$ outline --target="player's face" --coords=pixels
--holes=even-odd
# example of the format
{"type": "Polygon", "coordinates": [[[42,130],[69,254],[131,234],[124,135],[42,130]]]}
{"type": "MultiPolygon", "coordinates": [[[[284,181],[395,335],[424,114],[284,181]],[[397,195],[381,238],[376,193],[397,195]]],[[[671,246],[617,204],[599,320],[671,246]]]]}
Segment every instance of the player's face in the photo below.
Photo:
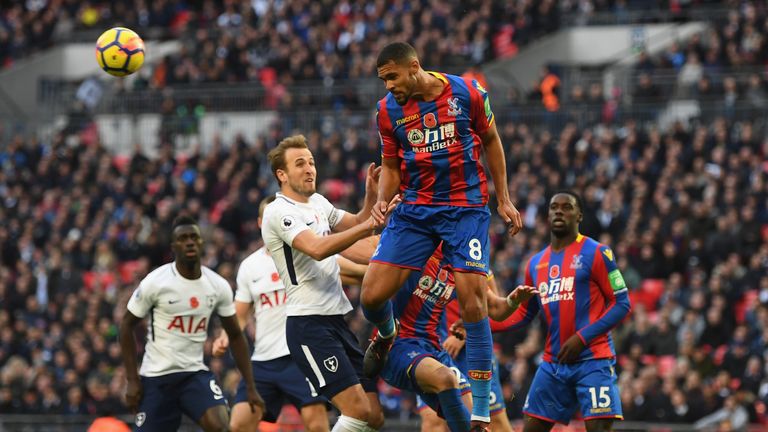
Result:
{"type": "Polygon", "coordinates": [[[415,84],[415,77],[418,70],[418,63],[414,60],[409,64],[399,64],[392,61],[378,68],[378,76],[384,83],[386,88],[393,96],[399,105],[405,105],[413,93],[413,89],[415,84]]]}
{"type": "Polygon", "coordinates": [[[285,156],[286,162],[286,171],[282,170],[281,182],[286,184],[296,193],[308,197],[315,193],[316,189],[316,176],[317,174],[314,159],[309,149],[290,148],[286,152],[285,156]]]}
{"type": "Polygon", "coordinates": [[[180,225],[175,228],[173,232],[172,245],[172,249],[177,259],[184,261],[199,261],[201,254],[203,244],[203,240],[198,225],[180,225]]]}
{"type": "Polygon", "coordinates": [[[551,232],[557,237],[564,237],[578,233],[578,226],[582,219],[582,213],[575,198],[571,195],[567,194],[556,194],[550,201],[548,216],[551,232]]]}

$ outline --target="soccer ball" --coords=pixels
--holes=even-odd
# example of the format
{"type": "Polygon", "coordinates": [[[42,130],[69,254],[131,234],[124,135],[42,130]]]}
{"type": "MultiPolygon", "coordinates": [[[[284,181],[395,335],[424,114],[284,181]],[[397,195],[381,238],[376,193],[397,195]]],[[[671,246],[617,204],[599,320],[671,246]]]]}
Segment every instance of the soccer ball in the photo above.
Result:
{"type": "Polygon", "coordinates": [[[121,77],[129,75],[140,69],[144,61],[144,42],[136,33],[129,29],[121,27],[115,27],[104,32],[97,40],[95,53],[98,64],[104,71],[112,75],[121,77]]]}

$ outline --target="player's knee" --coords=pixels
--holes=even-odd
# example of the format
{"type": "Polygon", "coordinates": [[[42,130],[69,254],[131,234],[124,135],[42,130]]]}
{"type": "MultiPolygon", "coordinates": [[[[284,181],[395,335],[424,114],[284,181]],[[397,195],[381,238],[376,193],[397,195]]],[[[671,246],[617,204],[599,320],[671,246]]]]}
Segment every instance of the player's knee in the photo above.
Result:
{"type": "Polygon", "coordinates": [[[231,432],[257,432],[259,423],[258,421],[250,421],[250,419],[239,419],[233,418],[230,427],[231,432]]]}
{"type": "Polygon", "coordinates": [[[357,402],[344,407],[340,407],[340,410],[343,415],[359,420],[367,422],[371,414],[371,410],[370,405],[367,399],[362,399],[357,402]]]}
{"type": "Polygon", "coordinates": [[[448,390],[458,388],[459,384],[456,376],[448,367],[444,367],[437,370],[435,374],[434,381],[434,385],[437,393],[448,390]]]}
{"type": "Polygon", "coordinates": [[[305,421],[305,430],[309,432],[328,432],[329,428],[328,418],[322,418],[318,417],[314,418],[305,421]]]}
{"type": "Polygon", "coordinates": [[[587,432],[608,432],[612,431],[612,427],[613,421],[612,419],[595,419],[593,420],[589,420],[585,422],[587,432]]]}

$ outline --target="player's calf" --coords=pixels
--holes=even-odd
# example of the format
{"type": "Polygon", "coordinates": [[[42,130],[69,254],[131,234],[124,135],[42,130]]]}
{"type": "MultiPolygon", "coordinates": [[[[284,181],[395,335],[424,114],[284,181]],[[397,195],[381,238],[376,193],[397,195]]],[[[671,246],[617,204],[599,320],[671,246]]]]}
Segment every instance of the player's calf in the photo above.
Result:
{"type": "Polygon", "coordinates": [[[238,403],[234,405],[231,413],[230,428],[231,432],[258,432],[258,428],[261,418],[261,414],[258,409],[256,413],[252,413],[248,403],[238,403]]]}

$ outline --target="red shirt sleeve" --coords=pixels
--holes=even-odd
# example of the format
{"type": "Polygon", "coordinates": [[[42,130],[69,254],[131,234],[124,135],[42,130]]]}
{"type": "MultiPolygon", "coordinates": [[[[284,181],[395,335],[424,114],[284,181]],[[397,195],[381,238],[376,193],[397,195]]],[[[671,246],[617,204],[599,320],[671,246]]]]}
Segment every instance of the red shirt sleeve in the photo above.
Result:
{"type": "Polygon", "coordinates": [[[380,100],[377,105],[377,124],[380,141],[382,158],[398,158],[398,143],[393,132],[391,120],[388,113],[385,100],[380,100]]]}

